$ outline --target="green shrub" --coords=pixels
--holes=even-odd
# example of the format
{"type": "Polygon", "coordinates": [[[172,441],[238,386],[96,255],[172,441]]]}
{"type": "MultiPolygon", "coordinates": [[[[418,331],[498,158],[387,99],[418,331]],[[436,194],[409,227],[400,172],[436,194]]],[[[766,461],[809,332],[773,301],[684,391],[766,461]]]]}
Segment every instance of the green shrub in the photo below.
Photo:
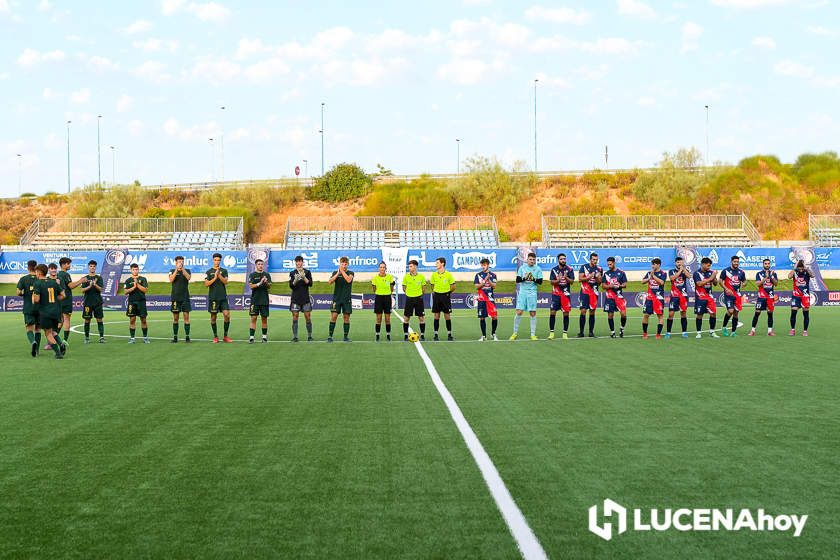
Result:
{"type": "Polygon", "coordinates": [[[371,194],[366,198],[363,209],[358,214],[364,216],[395,215],[454,215],[456,211],[454,200],[445,183],[425,177],[411,182],[403,182],[383,183],[375,185],[371,194]]]}
{"type": "Polygon", "coordinates": [[[501,214],[512,211],[525,199],[530,197],[537,178],[532,173],[523,173],[524,164],[516,163],[511,171],[506,171],[499,161],[482,156],[475,156],[465,160],[466,173],[449,188],[458,209],[479,211],[483,214],[501,214]]]}
{"type": "Polygon", "coordinates": [[[321,177],[316,178],[315,183],[308,193],[309,199],[334,202],[349,200],[361,197],[368,193],[372,185],[372,178],[363,171],[358,165],[349,163],[342,163],[335,166],[321,177]]]}

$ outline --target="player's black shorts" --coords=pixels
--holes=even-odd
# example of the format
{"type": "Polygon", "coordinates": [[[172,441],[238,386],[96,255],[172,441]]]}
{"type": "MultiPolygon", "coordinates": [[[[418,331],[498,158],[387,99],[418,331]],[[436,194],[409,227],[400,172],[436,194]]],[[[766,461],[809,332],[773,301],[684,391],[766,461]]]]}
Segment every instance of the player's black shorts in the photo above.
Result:
{"type": "Polygon", "coordinates": [[[449,292],[443,293],[433,292],[432,299],[432,313],[451,313],[452,306],[451,305],[451,293],[449,292]]]}
{"type": "Polygon", "coordinates": [[[404,317],[409,317],[413,316],[422,317],[425,315],[425,309],[423,296],[408,297],[407,295],[405,302],[404,311],[404,317]]]}
{"type": "Polygon", "coordinates": [[[312,305],[310,301],[306,301],[306,302],[302,304],[294,302],[290,302],[290,308],[289,308],[291,312],[312,312],[312,305]]]}
{"type": "Polygon", "coordinates": [[[61,303],[61,313],[65,315],[70,315],[73,313],[73,309],[72,298],[65,298],[61,303]]]}
{"type": "Polygon", "coordinates": [[[24,313],[24,321],[25,325],[39,325],[39,315],[37,312],[38,311],[30,313],[24,313]]]}
{"type": "Polygon", "coordinates": [[[178,313],[183,312],[187,313],[191,312],[191,303],[189,299],[183,300],[173,300],[171,303],[171,313],[178,313]]]}
{"type": "Polygon", "coordinates": [[[392,295],[375,295],[374,306],[374,313],[377,314],[383,314],[381,313],[390,314],[392,311],[392,295]]]}
{"type": "Polygon", "coordinates": [[[60,318],[50,317],[43,315],[39,315],[39,325],[42,330],[50,329],[57,330],[62,321],[60,318]]]}
{"type": "Polygon", "coordinates": [[[269,317],[269,306],[267,305],[252,304],[251,303],[249,307],[249,315],[253,317],[260,316],[265,318],[269,317]]]}
{"type": "Polygon", "coordinates": [[[140,301],[136,302],[128,302],[126,312],[127,317],[137,317],[146,318],[148,315],[146,303],[145,301],[140,301]]]}
{"type": "Polygon", "coordinates": [[[215,300],[208,299],[208,312],[213,313],[217,313],[225,310],[229,310],[229,304],[227,298],[223,299],[215,300]]]}
{"type": "Polygon", "coordinates": [[[330,308],[332,313],[342,314],[346,314],[348,315],[352,313],[352,304],[350,300],[347,300],[339,302],[333,301],[330,308]]]}
{"type": "Polygon", "coordinates": [[[98,320],[104,317],[103,305],[101,303],[96,305],[91,306],[85,305],[83,309],[83,313],[82,315],[83,319],[88,320],[94,318],[98,320]]]}

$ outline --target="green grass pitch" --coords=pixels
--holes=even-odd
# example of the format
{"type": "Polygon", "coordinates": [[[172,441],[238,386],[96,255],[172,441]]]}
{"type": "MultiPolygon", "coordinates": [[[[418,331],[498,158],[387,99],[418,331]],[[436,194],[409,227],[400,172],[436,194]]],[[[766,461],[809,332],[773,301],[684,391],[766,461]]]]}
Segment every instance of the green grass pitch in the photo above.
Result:
{"type": "MultiPolygon", "coordinates": [[[[49,351],[30,358],[19,312],[0,315],[0,557],[47,558],[230,557],[269,558],[516,558],[518,549],[413,344],[403,343],[400,325],[395,319],[395,343],[373,343],[373,312],[354,312],[350,343],[325,344],[328,314],[314,313],[317,342],[290,344],[290,313],[272,309],[269,344],[246,345],[248,322],[243,312],[233,312],[232,344],[211,345],[207,312],[192,313],[192,344],[169,345],[171,318],[166,312],[150,315],[153,344],[128,346],[126,317],[107,313],[107,344],[82,345],[82,334],[72,333],[66,359],[58,362],[49,351]]],[[[478,323],[470,311],[454,315],[455,342],[424,343],[425,349],[550,558],[825,558],[838,556],[837,521],[840,516],[840,374],[837,349],[840,309],[812,309],[811,337],[786,337],[788,308],[778,308],[776,338],[766,337],[763,316],[757,337],[713,340],[584,339],[478,343],[478,323]],[[803,534],[752,532],[625,533],[608,542],[587,531],[587,509],[605,498],[633,507],[748,508],[809,515],[803,534]]],[[[512,313],[503,311],[498,332],[505,340],[511,331],[512,313]]],[[[640,334],[639,316],[632,314],[627,332],[640,334]]],[[[547,311],[539,316],[539,335],[547,335],[547,311]]],[[[598,312],[598,335],[606,335],[606,317],[598,312]]],[[[741,320],[748,323],[753,309],[745,308],[741,320]]],[[[529,332],[526,318],[519,335],[529,332]]]]}

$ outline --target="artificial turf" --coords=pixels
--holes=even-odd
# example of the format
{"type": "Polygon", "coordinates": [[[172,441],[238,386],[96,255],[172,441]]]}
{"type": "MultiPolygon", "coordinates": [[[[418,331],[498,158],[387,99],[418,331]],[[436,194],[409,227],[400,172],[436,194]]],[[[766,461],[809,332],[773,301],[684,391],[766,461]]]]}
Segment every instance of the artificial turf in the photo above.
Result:
{"type": "MultiPolygon", "coordinates": [[[[403,343],[396,319],[393,343],[373,343],[372,312],[353,313],[352,343],[326,344],[327,313],[315,312],[316,342],[288,344],[289,312],[273,309],[269,344],[246,345],[247,317],[234,311],[231,334],[239,343],[212,345],[206,311],[192,313],[194,343],[171,345],[169,314],[151,314],[152,345],[125,345],[125,316],[107,313],[107,344],[82,345],[82,336],[74,332],[65,361],[54,360],[49,352],[30,358],[19,313],[0,314],[0,496],[0,555],[7,557],[167,557],[516,558],[517,548],[413,345],[403,343]]],[[[752,558],[837,556],[834,520],[840,515],[840,413],[840,391],[833,342],[840,323],[837,309],[813,309],[810,338],[785,337],[787,308],[777,308],[777,337],[750,338],[689,340],[599,339],[478,343],[478,322],[466,310],[455,314],[455,342],[425,343],[425,348],[550,557],[725,557],[752,558]],[[630,507],[762,507],[771,512],[809,514],[802,537],[778,533],[628,533],[607,542],[587,531],[587,509],[607,497],[630,507]]],[[[502,312],[499,335],[510,335],[511,312],[502,312]]],[[[628,333],[639,334],[638,316],[632,316],[628,333]]],[[[541,311],[539,334],[546,335],[546,313],[541,311]]],[[[598,335],[606,334],[600,312],[598,335]]]]}

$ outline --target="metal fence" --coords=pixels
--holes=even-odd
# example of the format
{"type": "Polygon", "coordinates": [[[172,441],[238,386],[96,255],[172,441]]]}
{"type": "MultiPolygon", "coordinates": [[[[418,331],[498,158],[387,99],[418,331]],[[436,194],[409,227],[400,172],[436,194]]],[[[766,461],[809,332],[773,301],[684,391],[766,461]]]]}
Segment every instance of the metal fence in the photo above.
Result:
{"type": "Polygon", "coordinates": [[[659,231],[692,231],[733,230],[742,231],[751,241],[759,241],[761,236],[746,215],[713,215],[691,214],[689,215],[645,215],[611,216],[598,215],[594,216],[542,216],[543,241],[548,242],[551,231],[567,231],[572,230],[583,231],[648,232],[653,234],[659,231]]]}
{"type": "Polygon", "coordinates": [[[497,230],[495,216],[370,216],[354,217],[350,216],[310,217],[289,217],[287,224],[287,232],[334,231],[393,231],[416,230],[497,230]]]}
{"type": "Polygon", "coordinates": [[[184,218],[39,218],[27,229],[20,241],[20,245],[27,245],[42,232],[94,233],[165,233],[219,231],[232,231],[237,233],[237,239],[239,243],[243,243],[244,223],[243,217],[186,217],[184,218]]]}
{"type": "Polygon", "coordinates": [[[809,239],[814,245],[824,247],[840,247],[840,215],[815,215],[809,214],[809,218],[808,222],[809,228],[809,239]]]}

